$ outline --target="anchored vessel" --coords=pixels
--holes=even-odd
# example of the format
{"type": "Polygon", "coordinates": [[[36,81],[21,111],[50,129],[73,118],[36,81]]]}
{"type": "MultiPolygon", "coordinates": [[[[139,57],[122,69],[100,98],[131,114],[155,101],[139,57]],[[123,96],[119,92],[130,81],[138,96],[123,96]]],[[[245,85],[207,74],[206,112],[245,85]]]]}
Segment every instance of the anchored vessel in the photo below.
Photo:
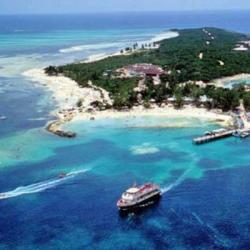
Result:
{"type": "Polygon", "coordinates": [[[136,186],[130,188],[123,193],[121,198],[118,200],[117,204],[118,208],[122,211],[125,211],[132,210],[140,208],[145,207],[152,204],[159,199],[161,195],[161,191],[159,186],[155,184],[149,183],[138,187],[136,186]]]}
{"type": "Polygon", "coordinates": [[[247,130],[243,131],[245,130],[236,130],[233,134],[233,136],[238,137],[243,139],[249,136],[249,132],[247,130]]]}

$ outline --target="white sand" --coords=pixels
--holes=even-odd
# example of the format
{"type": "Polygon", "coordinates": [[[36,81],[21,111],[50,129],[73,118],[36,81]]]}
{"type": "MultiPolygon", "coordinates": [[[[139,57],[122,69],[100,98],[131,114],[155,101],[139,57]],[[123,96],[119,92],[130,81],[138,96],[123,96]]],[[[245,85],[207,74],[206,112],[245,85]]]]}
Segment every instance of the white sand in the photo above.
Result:
{"type": "Polygon", "coordinates": [[[213,84],[219,87],[223,87],[228,84],[232,81],[238,81],[242,80],[243,81],[247,79],[250,79],[250,74],[240,74],[236,75],[227,77],[225,77],[213,80],[211,83],[212,84],[213,84]]]}
{"type": "Polygon", "coordinates": [[[109,96],[108,92],[100,88],[95,88],[91,87],[91,83],[89,83],[90,87],[86,88],[82,88],[74,81],[69,78],[62,76],[50,76],[46,75],[43,69],[33,69],[23,73],[23,75],[31,79],[32,81],[41,83],[45,86],[52,92],[53,98],[57,102],[58,106],[61,110],[74,108],[79,100],[81,100],[83,107],[88,107],[92,101],[98,101],[102,102],[104,101],[112,106],[112,102],[109,96]]]}
{"type": "MultiPolygon", "coordinates": [[[[83,120],[95,118],[109,119],[110,118],[121,118],[137,116],[152,116],[173,117],[194,118],[223,123],[223,125],[228,125],[231,121],[231,116],[224,114],[190,106],[186,106],[182,109],[178,110],[170,106],[166,106],[160,108],[156,106],[150,109],[146,109],[142,106],[136,107],[126,112],[121,112],[114,110],[97,111],[90,113],[86,111],[90,106],[91,102],[98,101],[103,102],[112,106],[112,101],[109,96],[108,92],[100,88],[91,85],[91,81],[88,88],[80,88],[76,82],[64,76],[50,76],[46,75],[43,69],[32,69],[23,73],[23,75],[31,79],[32,81],[40,83],[51,91],[53,98],[57,103],[58,107],[57,114],[59,119],[56,124],[56,130],[62,123],[74,120],[83,120]],[[78,108],[76,104],[80,99],[82,102],[82,107],[78,108]]],[[[154,42],[175,37],[179,35],[177,32],[167,32],[159,37],[158,41],[155,37],[154,42]]],[[[93,57],[87,62],[103,59],[108,55],[101,55],[98,57],[93,57]]],[[[117,55],[120,53],[118,52],[113,55],[117,55]]],[[[217,81],[219,85],[219,80],[217,80],[217,81]]]]}
{"type": "Polygon", "coordinates": [[[88,120],[94,117],[96,119],[124,118],[137,117],[154,117],[177,118],[184,118],[182,119],[194,118],[210,122],[215,122],[220,124],[224,126],[227,126],[231,124],[232,120],[231,116],[217,111],[209,111],[203,108],[197,108],[190,105],[186,105],[181,109],[176,109],[172,106],[158,107],[154,107],[150,109],[146,109],[141,106],[135,107],[128,111],[122,111],[110,110],[100,111],[92,113],[81,113],[74,117],[74,121],[84,120],[88,120]]]}
{"type": "MultiPolygon", "coordinates": [[[[39,82],[44,86],[45,86],[51,91],[60,111],[61,115],[57,114],[60,120],[62,116],[66,117],[68,113],[67,109],[72,108],[76,109],[72,117],[74,121],[79,120],[88,120],[94,117],[96,119],[123,118],[139,116],[150,116],[173,117],[194,118],[222,123],[227,126],[231,121],[231,116],[213,111],[207,111],[206,109],[198,108],[191,106],[186,106],[181,109],[176,109],[170,106],[160,107],[154,107],[150,109],[146,109],[142,106],[136,107],[128,111],[124,111],[120,112],[115,110],[109,110],[92,112],[80,111],[76,108],[76,104],[79,99],[83,99],[84,108],[88,108],[89,104],[93,101],[98,100],[103,101],[99,91],[95,90],[91,87],[87,88],[80,88],[76,82],[68,78],[61,76],[47,76],[44,72],[44,70],[38,69],[30,70],[24,73],[24,75],[34,81],[39,82]]],[[[106,101],[112,104],[112,100],[110,100],[107,91],[105,97],[106,101]]]]}

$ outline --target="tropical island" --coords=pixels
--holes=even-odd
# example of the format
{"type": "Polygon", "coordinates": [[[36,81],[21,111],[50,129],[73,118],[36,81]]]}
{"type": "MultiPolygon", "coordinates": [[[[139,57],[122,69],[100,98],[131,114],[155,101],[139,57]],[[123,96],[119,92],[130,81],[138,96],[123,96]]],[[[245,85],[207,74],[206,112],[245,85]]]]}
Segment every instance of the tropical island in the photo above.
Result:
{"type": "Polygon", "coordinates": [[[40,79],[55,81],[60,85],[66,78],[74,87],[67,99],[72,99],[69,106],[58,111],[59,121],[49,125],[49,130],[57,131],[60,124],[74,118],[76,113],[89,114],[90,119],[95,119],[98,113],[108,110],[128,112],[136,108],[147,109],[160,108],[163,112],[172,107],[179,109],[186,105],[190,105],[208,110],[221,110],[222,113],[235,110],[240,105],[241,99],[246,110],[250,110],[250,94],[248,86],[244,80],[250,76],[250,39],[247,35],[215,28],[203,28],[199,29],[171,30],[175,34],[173,38],[146,44],[135,44],[113,55],[96,61],[75,63],[61,66],[49,66],[44,70],[46,75],[40,72],[40,79]],[[235,79],[237,83],[229,88],[224,85],[235,79]]]}

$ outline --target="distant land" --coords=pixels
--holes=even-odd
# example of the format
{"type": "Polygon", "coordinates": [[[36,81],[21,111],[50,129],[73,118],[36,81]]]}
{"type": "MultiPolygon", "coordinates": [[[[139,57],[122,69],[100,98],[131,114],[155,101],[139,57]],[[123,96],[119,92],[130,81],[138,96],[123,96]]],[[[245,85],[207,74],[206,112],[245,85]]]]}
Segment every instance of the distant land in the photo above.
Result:
{"type": "Polygon", "coordinates": [[[86,63],[75,63],[57,67],[48,67],[46,70],[47,74],[52,75],[61,74],[74,80],[82,87],[87,87],[89,82],[108,91],[114,101],[113,108],[117,109],[130,108],[134,105],[143,104],[147,108],[151,101],[161,104],[168,98],[175,98],[177,106],[181,106],[183,102],[183,97],[191,97],[195,99],[198,104],[199,97],[206,95],[208,99],[213,100],[213,102],[207,103],[208,106],[220,108],[224,110],[229,110],[238,106],[241,98],[245,99],[246,108],[250,109],[250,95],[235,88],[231,90],[212,87],[209,83],[215,79],[245,73],[250,73],[250,67],[249,38],[247,35],[215,28],[201,28],[197,29],[171,30],[180,33],[178,37],[161,41],[156,44],[144,44],[140,45],[136,44],[121,51],[121,55],[111,56],[102,60],[86,63]],[[128,67],[135,65],[142,67],[152,67],[152,70],[162,69],[165,73],[158,73],[159,81],[154,83],[154,76],[146,73],[144,78],[142,72],[135,72],[136,74],[123,73],[124,70],[134,70],[128,67]],[[141,80],[141,92],[138,88],[138,84],[141,80]],[[206,85],[202,89],[200,81],[206,85]],[[183,83],[189,83],[184,86],[183,83]]]}

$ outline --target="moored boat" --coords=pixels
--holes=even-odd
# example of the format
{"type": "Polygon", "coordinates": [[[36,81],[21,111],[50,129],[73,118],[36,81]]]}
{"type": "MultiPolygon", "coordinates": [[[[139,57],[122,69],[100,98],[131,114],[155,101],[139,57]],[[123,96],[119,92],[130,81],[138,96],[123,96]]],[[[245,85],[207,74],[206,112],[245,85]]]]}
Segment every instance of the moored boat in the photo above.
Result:
{"type": "Polygon", "coordinates": [[[249,136],[249,133],[247,132],[242,132],[240,136],[242,139],[243,139],[249,136]]]}
{"type": "Polygon", "coordinates": [[[121,197],[118,201],[117,203],[117,207],[122,211],[127,211],[145,207],[151,205],[161,197],[161,190],[159,186],[155,184],[149,183],[138,187],[136,186],[130,188],[123,193],[121,197]]]}
{"type": "Polygon", "coordinates": [[[218,129],[210,131],[207,131],[203,134],[206,136],[214,135],[226,132],[227,130],[228,129],[220,128],[222,129],[218,129]]]}
{"type": "Polygon", "coordinates": [[[238,137],[243,139],[249,136],[249,132],[242,130],[236,130],[233,134],[233,136],[238,137]]]}

